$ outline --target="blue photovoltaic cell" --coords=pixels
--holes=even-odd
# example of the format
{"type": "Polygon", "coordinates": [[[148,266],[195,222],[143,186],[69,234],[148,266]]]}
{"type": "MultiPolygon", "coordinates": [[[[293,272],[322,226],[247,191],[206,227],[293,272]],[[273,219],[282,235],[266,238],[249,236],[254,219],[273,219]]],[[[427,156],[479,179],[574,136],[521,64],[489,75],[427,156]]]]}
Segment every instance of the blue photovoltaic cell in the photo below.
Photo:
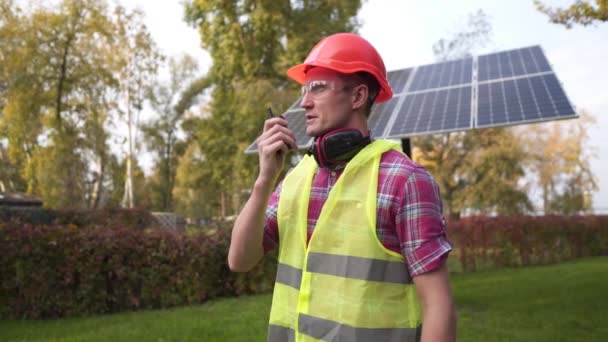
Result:
{"type": "Polygon", "coordinates": [[[512,77],[543,72],[550,72],[551,68],[539,45],[533,47],[511,50],[502,52],[479,56],[478,61],[478,81],[481,82],[485,81],[512,77]]]}
{"type": "Polygon", "coordinates": [[[422,66],[418,67],[408,91],[411,92],[423,90],[468,84],[472,82],[472,57],[464,59],[422,66]]]}
{"type": "MultiPolygon", "coordinates": [[[[296,141],[299,148],[306,148],[308,145],[311,139],[310,137],[306,135],[306,120],[303,108],[296,110],[290,110],[284,115],[288,123],[288,127],[293,131],[296,138],[296,141]]],[[[257,153],[257,145],[254,141],[245,151],[245,153],[257,153]]]]}
{"type": "Polygon", "coordinates": [[[384,132],[394,110],[399,98],[394,98],[390,100],[390,101],[376,105],[372,107],[372,111],[368,120],[368,126],[371,132],[372,139],[373,138],[381,137],[384,133],[384,132]]]}
{"type": "Polygon", "coordinates": [[[480,84],[478,88],[478,104],[477,127],[484,127],[513,124],[517,123],[538,121],[575,116],[575,112],[568,100],[559,82],[554,74],[544,75],[520,78],[519,79],[480,84]]]}
{"type": "Polygon", "coordinates": [[[393,71],[387,73],[387,78],[392,89],[394,95],[399,94],[404,92],[406,83],[408,79],[411,74],[412,68],[407,68],[409,69],[404,69],[393,71]]]}
{"type": "Polygon", "coordinates": [[[395,137],[407,136],[427,132],[432,132],[447,131],[459,129],[471,129],[471,86],[465,86],[411,94],[407,95],[397,115],[398,115],[388,136],[395,137]]]}

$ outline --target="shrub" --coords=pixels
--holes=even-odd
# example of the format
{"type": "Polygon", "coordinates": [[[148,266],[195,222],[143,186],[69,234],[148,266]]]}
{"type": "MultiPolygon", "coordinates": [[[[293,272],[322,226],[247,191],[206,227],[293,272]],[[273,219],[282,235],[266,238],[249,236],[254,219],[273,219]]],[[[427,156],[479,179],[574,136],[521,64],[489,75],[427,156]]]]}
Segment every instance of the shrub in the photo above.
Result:
{"type": "Polygon", "coordinates": [[[213,233],[184,233],[155,229],[139,230],[117,226],[107,228],[91,227],[81,228],[74,224],[66,225],[36,226],[25,224],[0,223],[0,318],[49,318],[117,312],[127,310],[164,308],[172,306],[200,303],[217,296],[230,296],[271,290],[274,280],[275,259],[268,258],[249,274],[235,274],[230,272],[226,264],[230,233],[229,229],[218,229],[213,233]]]}
{"type": "Polygon", "coordinates": [[[494,268],[512,266],[523,266],[553,263],[588,256],[608,255],[608,216],[514,216],[512,217],[469,217],[450,222],[449,227],[450,238],[453,243],[464,271],[475,271],[481,264],[486,268],[494,268]]]}

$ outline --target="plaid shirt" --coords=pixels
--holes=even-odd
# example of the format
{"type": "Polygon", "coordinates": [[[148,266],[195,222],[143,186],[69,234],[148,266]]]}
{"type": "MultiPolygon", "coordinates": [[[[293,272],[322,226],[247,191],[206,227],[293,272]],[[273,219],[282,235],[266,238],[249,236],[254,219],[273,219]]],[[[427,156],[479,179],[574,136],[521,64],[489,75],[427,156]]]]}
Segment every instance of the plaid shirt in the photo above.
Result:
{"type": "MultiPolygon", "coordinates": [[[[399,152],[389,151],[382,155],[380,163],[377,196],[377,224],[376,231],[379,241],[388,249],[403,255],[411,277],[438,269],[445,261],[452,248],[446,237],[446,228],[442,213],[442,205],[437,184],[428,171],[399,152]]],[[[317,168],[313,179],[308,210],[308,242],[312,234],[330,190],[344,170],[343,166],[335,170],[324,168],[317,168]]],[[[277,212],[280,190],[283,183],[280,183],[270,198],[265,217],[264,249],[266,253],[278,246],[278,235],[277,212]]]]}

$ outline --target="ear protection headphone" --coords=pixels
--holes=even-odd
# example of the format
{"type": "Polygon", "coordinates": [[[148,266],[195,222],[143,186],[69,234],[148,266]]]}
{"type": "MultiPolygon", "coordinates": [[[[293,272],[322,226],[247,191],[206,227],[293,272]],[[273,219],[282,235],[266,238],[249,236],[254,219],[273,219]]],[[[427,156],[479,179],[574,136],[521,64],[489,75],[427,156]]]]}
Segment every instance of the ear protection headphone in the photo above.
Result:
{"type": "Polygon", "coordinates": [[[364,137],[360,131],[356,129],[337,129],[329,132],[315,138],[313,145],[308,149],[307,155],[313,155],[320,167],[330,167],[349,160],[357,154],[362,149],[372,142],[370,136],[364,137]]]}

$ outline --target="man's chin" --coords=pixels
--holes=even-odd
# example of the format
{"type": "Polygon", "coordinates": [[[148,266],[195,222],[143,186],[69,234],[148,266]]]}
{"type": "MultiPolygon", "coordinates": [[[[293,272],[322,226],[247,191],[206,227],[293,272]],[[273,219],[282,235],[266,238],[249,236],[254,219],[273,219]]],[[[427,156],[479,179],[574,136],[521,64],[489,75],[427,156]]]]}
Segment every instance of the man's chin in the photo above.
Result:
{"type": "Polygon", "coordinates": [[[319,130],[312,129],[308,129],[307,127],[306,134],[308,136],[314,138],[322,135],[323,134],[319,132],[319,130]]]}
{"type": "Polygon", "coordinates": [[[317,128],[307,127],[306,131],[306,135],[313,138],[319,137],[323,135],[332,130],[333,129],[321,129],[317,128]]]}

